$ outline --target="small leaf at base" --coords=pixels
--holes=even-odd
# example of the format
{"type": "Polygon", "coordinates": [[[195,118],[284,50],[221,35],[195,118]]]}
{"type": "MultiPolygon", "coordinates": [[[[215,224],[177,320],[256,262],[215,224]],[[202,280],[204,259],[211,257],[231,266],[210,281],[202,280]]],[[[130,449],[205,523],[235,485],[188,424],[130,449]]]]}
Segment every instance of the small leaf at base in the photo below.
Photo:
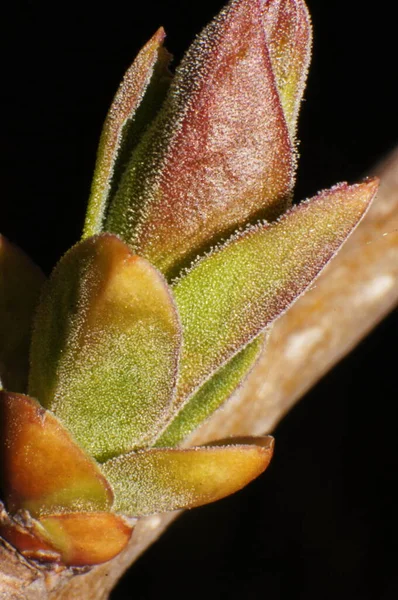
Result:
{"type": "Polygon", "coordinates": [[[50,515],[40,519],[34,529],[37,534],[50,543],[55,550],[59,552],[63,563],[69,566],[89,566],[103,563],[110,560],[120,553],[126,546],[131,536],[133,528],[123,517],[110,513],[75,513],[69,514],[50,515]]]}
{"type": "Polygon", "coordinates": [[[230,439],[228,446],[201,447],[186,449],[154,449],[120,456],[101,465],[101,469],[113,488],[115,497],[113,511],[132,516],[140,516],[183,508],[190,508],[212,502],[238,491],[263,472],[270,462],[273,451],[273,438],[268,436],[264,438],[253,438],[250,445],[234,445],[234,440],[230,439]]]}
{"type": "Polygon", "coordinates": [[[27,396],[1,391],[0,402],[1,425],[0,438],[2,462],[3,485],[7,507],[10,513],[23,509],[28,510],[33,517],[54,512],[105,510],[111,506],[113,497],[111,488],[94,461],[79,448],[58,420],[35,400],[27,396]]]}

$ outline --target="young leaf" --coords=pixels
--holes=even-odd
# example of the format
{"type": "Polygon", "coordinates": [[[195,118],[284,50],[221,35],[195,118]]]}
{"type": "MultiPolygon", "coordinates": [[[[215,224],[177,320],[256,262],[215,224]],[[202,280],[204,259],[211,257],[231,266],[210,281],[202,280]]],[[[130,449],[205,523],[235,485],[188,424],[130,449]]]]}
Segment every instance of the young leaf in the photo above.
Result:
{"type": "Polygon", "coordinates": [[[29,349],[33,316],[39,297],[40,291],[45,279],[44,275],[38,267],[16,246],[0,235],[0,382],[5,388],[24,393],[27,389],[29,349]]]}
{"type": "Polygon", "coordinates": [[[312,35],[310,17],[305,3],[301,0],[262,0],[263,10],[263,21],[272,67],[291,139],[294,140],[296,131],[298,113],[308,71],[311,53],[312,35]]]}
{"type": "Polygon", "coordinates": [[[171,447],[176,446],[181,442],[223,404],[224,404],[242,383],[254,365],[265,342],[265,336],[263,333],[235,356],[198,390],[188,401],[174,419],[168,426],[156,442],[155,447],[171,447]]]}
{"type": "Polygon", "coordinates": [[[131,254],[127,246],[113,235],[105,234],[84,241],[72,248],[61,260],[48,281],[36,318],[32,344],[30,386],[30,393],[39,399],[42,404],[54,412],[72,433],[76,441],[90,454],[100,461],[129,450],[153,437],[169,411],[174,390],[180,346],[180,326],[172,297],[162,276],[145,260],[131,254]]]}
{"type": "Polygon", "coordinates": [[[7,507],[10,513],[22,508],[28,510],[33,517],[53,512],[106,510],[111,506],[113,498],[111,489],[94,461],[90,458],[75,444],[70,435],[53,415],[41,407],[39,403],[27,396],[2,391],[0,395],[1,431],[0,435],[2,460],[3,484],[6,496],[7,507]]]}
{"type": "Polygon", "coordinates": [[[171,79],[171,74],[166,70],[171,57],[162,46],[165,35],[164,31],[161,27],[142,49],[134,62],[126,73],[108,113],[100,140],[96,164],[85,224],[83,237],[87,237],[101,233],[106,209],[119,183],[121,173],[130,156],[131,152],[138,143],[145,129],[154,117],[163,101],[171,79]]]}
{"type": "Polygon", "coordinates": [[[239,490],[264,471],[271,460],[273,449],[273,438],[268,436],[264,438],[253,438],[250,444],[245,444],[184,449],[156,449],[119,456],[101,465],[102,471],[113,487],[115,498],[113,510],[126,515],[139,516],[202,505],[222,498],[239,490]]]}
{"type": "Polygon", "coordinates": [[[12,520],[8,515],[2,514],[0,524],[0,536],[15,548],[26,558],[39,560],[48,563],[61,561],[61,555],[50,544],[39,537],[32,532],[32,527],[25,527],[18,521],[12,520]]]}
{"type": "Polygon", "coordinates": [[[260,0],[233,0],[194,42],[177,71],[162,109],[133,155],[111,206],[105,229],[118,234],[131,245],[136,253],[147,258],[164,273],[175,274],[182,262],[186,264],[197,254],[251,219],[277,217],[287,208],[292,185],[293,161],[292,148],[267,49],[260,0]]]}
{"type": "Polygon", "coordinates": [[[377,189],[377,179],[372,179],[360,184],[351,186],[341,184],[295,207],[274,224],[259,225],[233,237],[228,243],[200,261],[182,278],[174,286],[174,294],[183,327],[184,339],[176,401],[177,407],[213,373],[285,310],[299,295],[303,293],[337,251],[364,215],[377,189]]]}
{"type": "Polygon", "coordinates": [[[124,549],[130,539],[133,528],[123,517],[110,513],[81,513],[49,515],[34,523],[34,532],[52,545],[55,550],[59,552],[63,563],[69,566],[88,566],[102,563],[110,560],[124,549]]]}

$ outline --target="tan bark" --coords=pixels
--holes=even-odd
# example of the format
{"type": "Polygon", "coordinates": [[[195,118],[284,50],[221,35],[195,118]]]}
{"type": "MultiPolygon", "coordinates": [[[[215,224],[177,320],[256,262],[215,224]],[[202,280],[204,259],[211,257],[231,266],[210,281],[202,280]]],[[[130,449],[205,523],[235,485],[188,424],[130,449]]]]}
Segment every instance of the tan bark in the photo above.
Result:
{"type": "MultiPolygon", "coordinates": [[[[349,352],[398,302],[398,149],[374,172],[382,176],[382,182],[379,194],[366,218],[337,256],[317,280],[313,286],[274,326],[268,344],[255,368],[243,386],[225,408],[217,413],[192,436],[190,442],[201,443],[216,438],[239,434],[261,434],[269,432],[298,399],[308,389],[343,356],[349,352]]],[[[5,543],[0,548],[0,597],[5,600],[23,599],[30,600],[105,600],[115,583],[124,572],[151,543],[157,539],[177,514],[173,513],[148,517],[139,521],[128,548],[112,561],[85,572],[66,569],[52,569],[38,568],[28,563],[5,543]]]]}

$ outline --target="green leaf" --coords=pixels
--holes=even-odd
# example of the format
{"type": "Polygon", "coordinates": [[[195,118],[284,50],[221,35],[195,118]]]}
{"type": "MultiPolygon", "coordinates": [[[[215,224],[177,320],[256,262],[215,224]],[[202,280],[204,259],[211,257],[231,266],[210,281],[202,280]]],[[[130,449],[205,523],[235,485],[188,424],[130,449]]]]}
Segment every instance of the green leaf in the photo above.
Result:
{"type": "Polygon", "coordinates": [[[90,511],[109,510],[114,497],[108,483],[99,470],[98,465],[82,451],[54,415],[42,408],[36,400],[21,394],[0,392],[2,483],[8,510],[14,512],[21,508],[27,510],[35,517],[56,512],[90,511]]]}
{"type": "Polygon", "coordinates": [[[170,292],[162,276],[145,260],[131,254],[127,246],[113,235],[104,234],[84,241],[72,248],[61,260],[49,279],[35,321],[31,357],[30,394],[38,398],[42,405],[54,412],[72,433],[76,441],[91,455],[101,461],[151,440],[168,416],[175,385],[181,339],[179,321],[170,292]]]}
{"type": "Polygon", "coordinates": [[[176,446],[181,442],[211,415],[215,411],[226,402],[242,383],[250,372],[260,353],[265,341],[264,333],[256,339],[235,356],[198,390],[188,401],[156,442],[155,447],[171,447],[176,446]]]}
{"type": "Polygon", "coordinates": [[[130,155],[142,136],[145,129],[157,113],[163,101],[171,79],[171,73],[166,69],[171,58],[169,54],[162,46],[165,35],[164,31],[161,27],[142,49],[133,63],[126,73],[108,113],[100,140],[96,164],[83,235],[84,238],[101,233],[107,208],[119,184],[122,173],[130,155]]]}
{"type": "Polygon", "coordinates": [[[296,131],[298,114],[307,76],[311,53],[312,35],[310,17],[305,3],[301,0],[261,0],[264,8],[263,17],[263,22],[266,35],[268,49],[277,86],[286,120],[292,140],[294,140],[296,131]]]}
{"type": "Polygon", "coordinates": [[[235,440],[230,440],[231,445],[183,449],[157,449],[139,452],[117,457],[101,465],[102,471],[112,486],[115,498],[113,508],[115,512],[131,516],[139,516],[185,508],[190,508],[215,501],[239,490],[265,470],[271,460],[273,449],[273,438],[268,436],[264,438],[253,438],[250,444],[242,444],[232,445],[235,440]]]}
{"type": "Polygon", "coordinates": [[[133,154],[111,206],[105,229],[121,236],[140,256],[144,256],[169,277],[175,274],[194,257],[249,220],[277,217],[285,210],[290,200],[294,162],[292,147],[266,45],[261,6],[259,0],[233,0],[205,29],[191,46],[177,71],[161,111],[133,154]]]}
{"type": "Polygon", "coordinates": [[[0,386],[14,391],[25,392],[27,387],[29,349],[33,316],[39,297],[40,291],[45,279],[44,275],[38,267],[16,246],[0,235],[0,386]]]}
{"type": "Polygon", "coordinates": [[[364,215],[377,189],[378,180],[372,179],[361,184],[350,186],[342,184],[320,194],[311,200],[302,203],[287,213],[275,224],[259,225],[234,236],[228,243],[200,261],[172,287],[183,329],[184,339],[177,393],[175,405],[180,405],[217,370],[289,307],[296,298],[305,291],[341,246],[364,215]]]}

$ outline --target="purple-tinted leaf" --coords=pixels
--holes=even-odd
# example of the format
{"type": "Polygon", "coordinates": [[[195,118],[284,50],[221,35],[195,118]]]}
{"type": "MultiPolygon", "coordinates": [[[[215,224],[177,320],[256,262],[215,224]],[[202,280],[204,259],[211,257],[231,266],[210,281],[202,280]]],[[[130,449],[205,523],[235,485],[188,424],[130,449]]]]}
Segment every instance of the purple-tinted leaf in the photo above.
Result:
{"type": "Polygon", "coordinates": [[[192,45],[177,72],[161,111],[134,154],[111,206],[105,228],[119,235],[132,246],[136,253],[147,258],[164,273],[175,272],[179,265],[246,222],[257,217],[275,218],[286,209],[292,186],[293,160],[292,148],[266,44],[261,2],[257,0],[233,0],[203,32],[192,45]]]}

